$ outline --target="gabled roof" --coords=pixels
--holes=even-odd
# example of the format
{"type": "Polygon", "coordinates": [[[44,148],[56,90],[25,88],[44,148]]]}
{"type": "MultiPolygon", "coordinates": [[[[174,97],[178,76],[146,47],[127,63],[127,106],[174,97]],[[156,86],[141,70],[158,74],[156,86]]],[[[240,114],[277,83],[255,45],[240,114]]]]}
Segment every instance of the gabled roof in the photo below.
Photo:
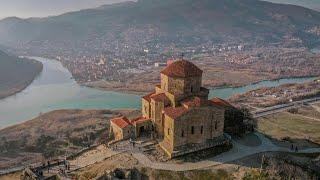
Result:
{"type": "Polygon", "coordinates": [[[166,104],[170,103],[170,101],[168,97],[167,97],[165,93],[161,93],[159,94],[155,94],[151,95],[151,99],[152,99],[157,102],[164,102],[166,104]]]}
{"type": "Polygon", "coordinates": [[[155,94],[155,92],[151,92],[153,93],[150,93],[142,97],[144,99],[148,101],[149,103],[151,100],[151,96],[155,94]]]}
{"type": "Polygon", "coordinates": [[[183,115],[189,111],[188,109],[182,106],[178,107],[169,107],[164,109],[164,114],[168,116],[173,119],[175,119],[183,115]]]}
{"type": "Polygon", "coordinates": [[[200,69],[195,65],[189,61],[183,60],[178,60],[180,61],[176,61],[171,64],[163,70],[162,69],[161,74],[168,75],[166,76],[173,77],[185,78],[188,77],[194,77],[201,76],[203,72],[201,69],[200,69]]]}
{"type": "Polygon", "coordinates": [[[228,102],[227,101],[217,97],[214,98],[213,97],[210,101],[215,105],[220,106],[225,108],[226,107],[233,108],[235,107],[228,102]]]}
{"type": "Polygon", "coordinates": [[[183,101],[182,104],[186,105],[188,107],[199,107],[203,104],[202,100],[198,97],[194,97],[194,98],[183,101]]]}
{"type": "Polygon", "coordinates": [[[138,117],[138,118],[131,120],[131,124],[135,124],[133,125],[141,123],[148,121],[151,121],[151,119],[149,118],[142,117],[138,117]]]}
{"type": "Polygon", "coordinates": [[[120,118],[115,118],[110,121],[117,126],[122,129],[130,125],[131,125],[129,120],[125,117],[118,117],[120,118]]]}

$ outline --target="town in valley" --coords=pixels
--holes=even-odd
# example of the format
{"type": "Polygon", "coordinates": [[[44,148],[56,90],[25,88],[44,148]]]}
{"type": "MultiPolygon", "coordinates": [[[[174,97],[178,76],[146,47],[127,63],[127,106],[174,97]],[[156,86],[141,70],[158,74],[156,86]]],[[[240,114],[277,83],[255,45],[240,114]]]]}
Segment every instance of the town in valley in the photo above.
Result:
{"type": "MultiPolygon", "coordinates": [[[[9,17],[0,5],[0,179],[41,180],[51,179],[152,180],[182,179],[195,180],[217,179],[236,180],[276,179],[301,180],[320,180],[320,4],[315,1],[245,0],[163,0],[111,1],[105,5],[92,1],[88,9],[64,10],[68,5],[63,2],[47,2],[43,4],[29,1],[38,11],[48,3],[52,8],[61,5],[55,13],[39,17],[17,15],[9,17]]],[[[4,7],[10,9],[9,2],[4,7]]],[[[18,10],[22,14],[28,11],[18,10]]]]}

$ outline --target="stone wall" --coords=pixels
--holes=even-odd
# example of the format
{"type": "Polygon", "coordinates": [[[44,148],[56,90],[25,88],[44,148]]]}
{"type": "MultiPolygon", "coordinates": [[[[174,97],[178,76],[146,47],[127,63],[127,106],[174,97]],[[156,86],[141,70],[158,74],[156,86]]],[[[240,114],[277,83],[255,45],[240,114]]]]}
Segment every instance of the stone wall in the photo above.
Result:
{"type": "Polygon", "coordinates": [[[150,112],[151,108],[150,107],[150,103],[146,100],[142,98],[142,113],[143,117],[150,118],[151,116],[150,117],[150,112]]]}
{"type": "Polygon", "coordinates": [[[169,84],[169,77],[163,74],[160,75],[161,85],[161,89],[168,92],[169,90],[168,86],[169,84]]]}
{"type": "Polygon", "coordinates": [[[138,137],[142,135],[141,132],[142,134],[141,129],[142,126],[145,132],[149,132],[149,134],[152,128],[152,126],[151,121],[145,121],[143,122],[137,123],[135,126],[135,136],[138,137]]]}
{"type": "Polygon", "coordinates": [[[166,147],[169,152],[172,152],[173,150],[174,142],[175,138],[174,135],[175,133],[174,126],[175,128],[174,124],[174,120],[168,116],[165,115],[164,120],[164,140],[167,146],[166,147]]]}
{"type": "Polygon", "coordinates": [[[112,132],[114,136],[114,140],[117,141],[121,140],[128,139],[130,138],[133,132],[134,131],[133,126],[130,125],[122,129],[120,128],[116,125],[115,124],[111,123],[111,129],[110,129],[112,132]]]}
{"type": "Polygon", "coordinates": [[[191,95],[200,92],[202,82],[202,78],[201,76],[197,77],[179,78],[173,77],[169,77],[163,74],[161,74],[161,89],[175,95],[175,96],[184,95],[191,95]]]}
{"type": "Polygon", "coordinates": [[[152,99],[151,102],[151,117],[153,121],[156,131],[157,132],[159,136],[163,136],[163,125],[162,112],[164,109],[164,102],[157,102],[152,99]]]}
{"type": "Polygon", "coordinates": [[[184,87],[184,94],[188,94],[192,95],[200,92],[201,87],[202,83],[202,79],[201,76],[199,77],[190,77],[186,79],[185,78],[184,87]]]}
{"type": "Polygon", "coordinates": [[[224,110],[219,109],[208,106],[209,107],[204,107],[194,108],[186,114],[175,120],[174,120],[167,116],[165,116],[164,127],[165,141],[170,142],[173,147],[173,149],[187,144],[198,143],[205,143],[208,139],[212,139],[220,136],[223,134],[224,122],[224,110]]]}

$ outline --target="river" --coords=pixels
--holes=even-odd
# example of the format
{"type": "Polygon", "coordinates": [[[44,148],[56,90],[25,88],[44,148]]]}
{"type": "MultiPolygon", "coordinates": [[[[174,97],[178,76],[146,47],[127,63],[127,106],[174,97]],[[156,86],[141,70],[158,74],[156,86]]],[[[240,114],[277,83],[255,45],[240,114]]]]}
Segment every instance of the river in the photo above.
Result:
{"type": "MultiPolygon", "coordinates": [[[[60,62],[43,58],[36,57],[35,59],[42,62],[44,66],[43,70],[39,76],[23,91],[13,96],[0,100],[0,129],[12,125],[31,119],[39,115],[39,114],[59,109],[101,109],[140,108],[140,96],[122,93],[107,91],[103,91],[86,87],[80,86],[72,79],[72,76],[67,69],[62,66],[60,62]]],[[[261,87],[270,87],[288,83],[299,83],[315,79],[313,78],[294,78],[290,79],[283,79],[275,81],[265,81],[255,84],[237,88],[222,88],[211,90],[210,97],[217,96],[223,98],[227,98],[236,93],[241,93],[261,87]]]]}
{"type": "Polygon", "coordinates": [[[320,54],[320,46],[318,47],[314,47],[316,48],[311,49],[311,53],[312,52],[316,54],[320,54]]]}

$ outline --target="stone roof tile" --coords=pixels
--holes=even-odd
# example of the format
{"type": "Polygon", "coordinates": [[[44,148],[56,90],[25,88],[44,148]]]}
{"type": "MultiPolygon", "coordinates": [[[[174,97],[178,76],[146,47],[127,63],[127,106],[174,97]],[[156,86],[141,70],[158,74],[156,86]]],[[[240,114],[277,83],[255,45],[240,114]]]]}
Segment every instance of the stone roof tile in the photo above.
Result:
{"type": "Polygon", "coordinates": [[[129,120],[125,117],[118,117],[120,118],[115,118],[110,121],[117,126],[122,129],[130,125],[131,125],[129,120]]]}
{"type": "Polygon", "coordinates": [[[235,107],[228,102],[227,101],[217,97],[215,97],[210,100],[211,101],[213,105],[219,106],[224,108],[228,107],[231,108],[235,107]]]}
{"type": "Polygon", "coordinates": [[[155,94],[155,92],[151,92],[153,93],[150,93],[142,97],[144,99],[148,101],[149,103],[151,100],[151,96],[155,94]]]}
{"type": "Polygon", "coordinates": [[[168,75],[166,76],[173,77],[185,78],[188,77],[197,77],[202,75],[203,71],[191,62],[190,61],[182,60],[178,60],[180,61],[176,61],[171,64],[163,70],[162,69],[161,74],[168,75]]]}
{"type": "Polygon", "coordinates": [[[169,107],[164,109],[164,114],[168,116],[173,119],[175,119],[183,115],[187,112],[188,112],[188,109],[182,106],[180,107],[169,107]]]}

